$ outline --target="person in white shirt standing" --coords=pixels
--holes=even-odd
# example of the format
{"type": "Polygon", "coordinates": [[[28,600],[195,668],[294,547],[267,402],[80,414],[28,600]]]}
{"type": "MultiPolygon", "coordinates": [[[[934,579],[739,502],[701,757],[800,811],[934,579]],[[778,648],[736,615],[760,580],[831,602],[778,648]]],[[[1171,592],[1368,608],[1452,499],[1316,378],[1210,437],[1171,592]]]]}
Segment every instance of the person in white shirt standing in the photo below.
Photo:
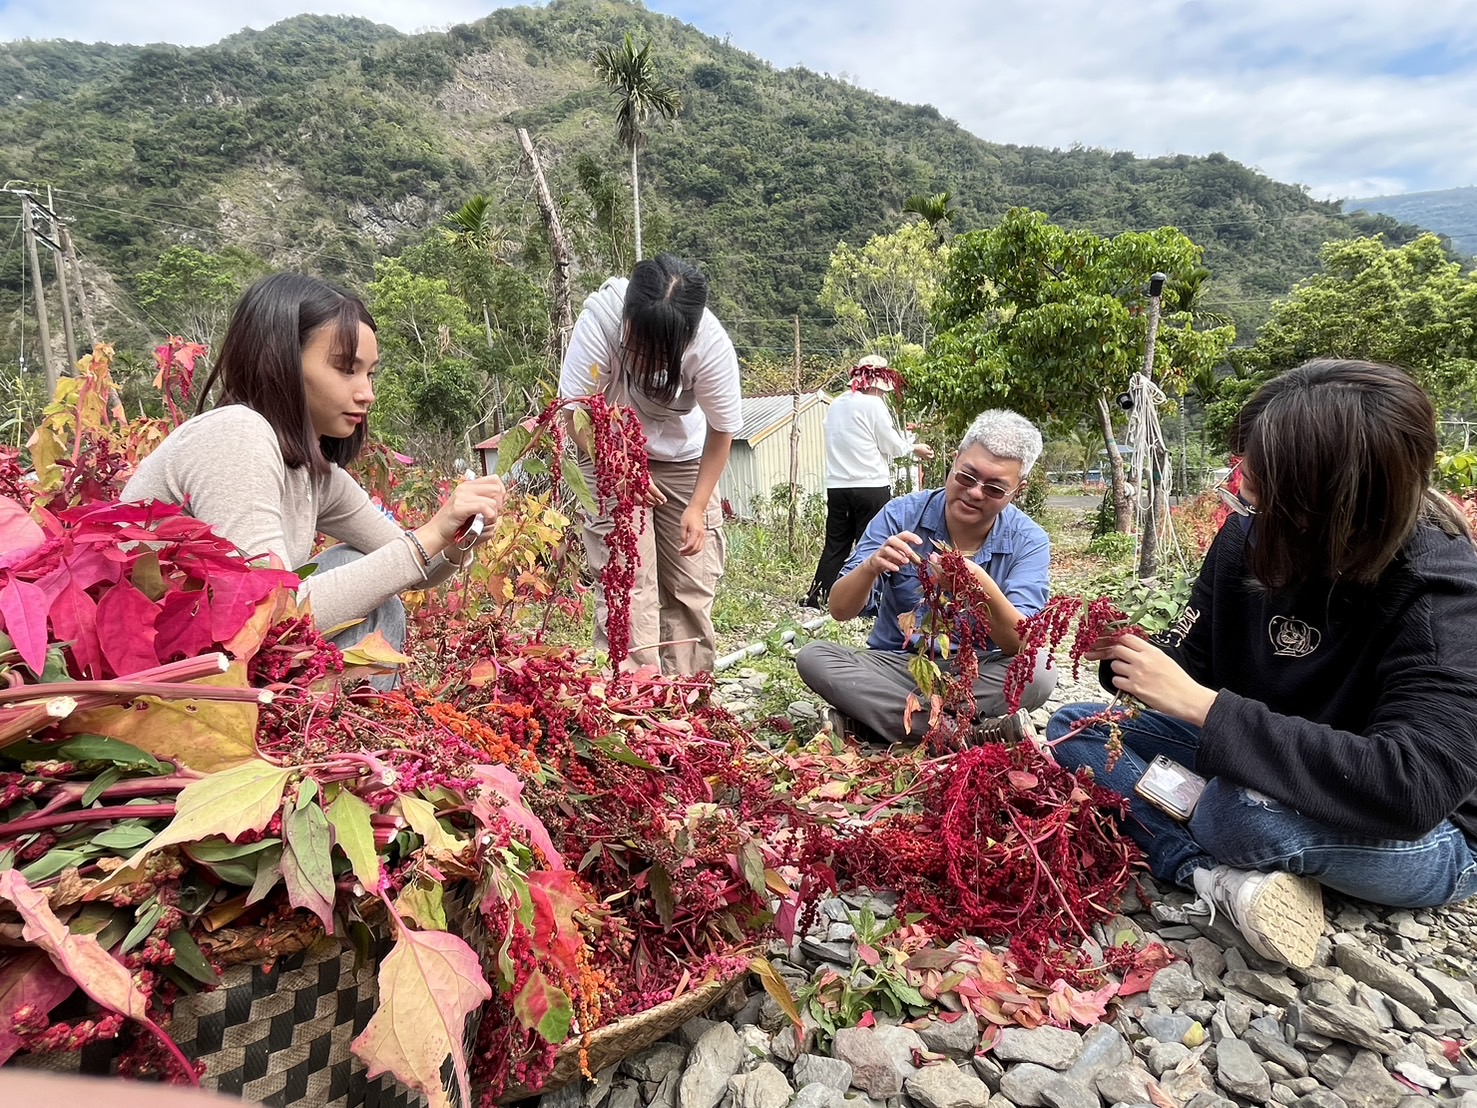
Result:
{"type": "MultiPolygon", "coordinates": [[[[638,263],[629,278],[610,278],[587,299],[574,327],[561,371],[560,396],[573,399],[601,391],[610,403],[635,410],[647,439],[651,483],[644,494],[647,516],[640,535],[634,587],[630,599],[631,665],[658,664],[666,674],[689,674],[710,670],[717,656],[712,611],[717,582],[722,576],[726,550],[717,485],[729,458],[733,435],[742,427],[739,370],[735,349],[725,329],[706,307],[707,279],[694,265],[666,253],[638,263]]],[[[609,514],[583,520],[583,535],[589,568],[596,576],[611,558],[606,539],[614,527],[609,514]]],[[[603,591],[597,588],[595,648],[605,650],[608,607],[603,591]]],[[[572,418],[568,424],[592,489],[594,484],[589,442],[573,429],[572,418]]]]}
{"type": "Polygon", "coordinates": [[[811,587],[800,603],[803,607],[824,608],[831,587],[869,522],[892,498],[892,470],[895,459],[910,455],[921,460],[931,460],[935,452],[927,444],[917,444],[896,428],[886,396],[894,392],[897,374],[881,355],[866,355],[850,370],[850,389],[831,402],[825,421],[827,465],[827,517],[825,543],[811,587]]]}

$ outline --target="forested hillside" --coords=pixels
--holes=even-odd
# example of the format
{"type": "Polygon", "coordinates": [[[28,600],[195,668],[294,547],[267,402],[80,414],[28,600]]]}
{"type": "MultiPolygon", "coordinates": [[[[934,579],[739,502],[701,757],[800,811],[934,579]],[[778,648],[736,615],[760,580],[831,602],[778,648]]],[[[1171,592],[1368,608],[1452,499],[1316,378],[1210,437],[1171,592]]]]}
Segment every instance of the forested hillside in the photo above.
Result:
{"type": "MultiPolygon", "coordinates": [[[[651,41],[658,74],[678,89],[686,105],[677,121],[655,128],[643,157],[643,201],[649,213],[648,248],[664,246],[698,259],[713,276],[716,302],[742,348],[789,347],[789,315],[806,316],[806,345],[819,349],[830,337],[817,298],[828,256],[840,238],[856,243],[897,224],[902,203],[912,192],[953,192],[959,230],[988,225],[1014,204],[1039,208],[1060,224],[1108,233],[1174,224],[1202,245],[1213,276],[1204,305],[1232,315],[1248,334],[1276,297],[1314,270],[1323,241],[1384,229],[1395,243],[1414,233],[1385,216],[1351,215],[1219,155],[1146,159],[1096,149],[1053,150],[993,144],[963,130],[930,107],[898,103],[803,69],[779,70],[684,23],[617,0],[556,0],[547,7],[502,9],[471,25],[411,37],[361,19],[304,16],[195,49],[24,42],[0,46],[0,176],[52,187],[103,302],[100,313],[112,334],[142,340],[171,326],[141,306],[138,278],[171,245],[185,243],[212,252],[235,246],[269,266],[298,265],[362,285],[377,259],[417,241],[476,192],[491,196],[514,241],[516,264],[542,273],[541,239],[513,131],[519,125],[534,133],[581,243],[587,286],[601,277],[600,203],[623,178],[625,158],[615,143],[610,100],[588,65],[592,50],[628,32],[651,41]],[[594,160],[577,181],[580,155],[594,160]]],[[[0,268],[0,358],[12,365],[17,353],[23,264],[18,236],[8,236],[0,268]]]]}

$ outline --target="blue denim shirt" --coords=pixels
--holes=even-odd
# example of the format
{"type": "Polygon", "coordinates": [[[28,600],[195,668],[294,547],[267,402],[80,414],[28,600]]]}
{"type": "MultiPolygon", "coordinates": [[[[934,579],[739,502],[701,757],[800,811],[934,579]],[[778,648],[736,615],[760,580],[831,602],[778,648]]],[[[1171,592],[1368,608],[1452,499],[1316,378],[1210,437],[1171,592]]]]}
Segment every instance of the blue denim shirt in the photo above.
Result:
{"type": "MultiPolygon", "coordinates": [[[[1046,604],[1049,591],[1050,541],[1045,531],[1012,503],[1001,513],[975,560],[990,576],[1023,616],[1036,615],[1046,604]]],[[[840,575],[854,571],[892,535],[909,530],[923,539],[916,552],[925,560],[942,544],[952,545],[945,517],[945,501],[943,489],[921,490],[894,499],[871,521],[840,575]]],[[[916,612],[921,627],[925,611],[916,566],[909,565],[894,573],[884,575],[878,582],[863,613],[877,615],[868,643],[869,648],[895,651],[916,650],[922,637],[916,632],[906,644],[898,621],[901,614],[916,612]]]]}

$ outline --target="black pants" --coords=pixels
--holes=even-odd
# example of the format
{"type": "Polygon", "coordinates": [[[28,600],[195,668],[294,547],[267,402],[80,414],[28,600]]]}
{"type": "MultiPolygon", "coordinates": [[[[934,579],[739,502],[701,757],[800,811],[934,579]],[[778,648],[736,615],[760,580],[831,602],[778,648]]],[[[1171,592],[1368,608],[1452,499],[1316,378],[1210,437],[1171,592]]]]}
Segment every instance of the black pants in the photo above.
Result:
{"type": "Polygon", "coordinates": [[[819,603],[826,597],[857,542],[870,522],[892,498],[891,487],[885,486],[862,488],[834,488],[827,491],[827,516],[824,548],[807,599],[819,603]]]}

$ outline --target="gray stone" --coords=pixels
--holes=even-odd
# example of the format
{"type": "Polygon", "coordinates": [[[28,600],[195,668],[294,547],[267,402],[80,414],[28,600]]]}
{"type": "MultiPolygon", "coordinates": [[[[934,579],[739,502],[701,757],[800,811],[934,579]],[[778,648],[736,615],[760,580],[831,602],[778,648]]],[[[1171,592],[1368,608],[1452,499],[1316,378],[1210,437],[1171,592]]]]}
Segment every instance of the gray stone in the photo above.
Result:
{"type": "Polygon", "coordinates": [[[881,891],[873,894],[851,893],[843,893],[841,899],[856,910],[868,909],[876,919],[888,919],[894,915],[899,895],[890,891],[881,891]]]}
{"type": "Polygon", "coordinates": [[[1050,1108],[1099,1108],[1099,1098],[1094,1088],[1062,1074],[1046,1084],[1042,1091],[1042,1098],[1050,1108]]]}
{"type": "Polygon", "coordinates": [[[1190,966],[1182,962],[1175,962],[1159,969],[1152,980],[1148,994],[1149,1004],[1174,1010],[1190,1001],[1200,1000],[1204,995],[1204,987],[1194,976],[1190,966]]]}
{"type": "Polygon", "coordinates": [[[1090,1085],[1098,1073],[1105,1069],[1132,1061],[1132,1052],[1121,1032],[1109,1024],[1097,1024],[1084,1033],[1081,1051],[1076,1060],[1066,1072],[1067,1077],[1090,1085]]]}
{"type": "Polygon", "coordinates": [[[1318,1089],[1304,1095],[1294,1102],[1294,1108],[1348,1108],[1346,1102],[1339,1096],[1330,1090],[1324,1089],[1318,1089]]]}
{"type": "Polygon", "coordinates": [[[1303,1055],[1287,1044],[1280,1034],[1272,1034],[1260,1028],[1248,1028],[1242,1037],[1247,1045],[1263,1057],[1281,1066],[1296,1077],[1303,1077],[1308,1075],[1308,1064],[1303,1055]]]}
{"type": "Polygon", "coordinates": [[[848,922],[831,923],[827,929],[826,938],[828,942],[854,942],[856,937],[855,930],[852,924],[848,922]]]}
{"type": "Polygon", "coordinates": [[[787,1019],[771,1040],[770,1049],[772,1055],[787,1063],[793,1063],[801,1054],[810,1049],[815,1044],[819,1026],[808,1009],[802,1010],[802,1026],[798,1029],[787,1019]]]}
{"type": "Polygon", "coordinates": [[[729,1086],[734,1096],[734,1108],[787,1108],[793,1095],[793,1090],[782,1072],[771,1063],[763,1062],[750,1072],[736,1075],[730,1079],[729,1086]]]}
{"type": "Polygon", "coordinates": [[[1364,984],[1356,984],[1354,992],[1353,1003],[1367,1010],[1374,1015],[1379,1026],[1385,1030],[1393,1029],[1395,1022],[1389,1000],[1376,990],[1364,984]]]}
{"type": "Polygon", "coordinates": [[[951,1063],[925,1066],[906,1080],[905,1089],[912,1101],[923,1108],[978,1108],[989,1099],[989,1090],[979,1078],[951,1063]]]}
{"type": "Polygon", "coordinates": [[[1181,1066],[1162,1075],[1159,1082],[1161,1090],[1175,1102],[1187,1105],[1198,1093],[1215,1093],[1214,1079],[1206,1066],[1200,1063],[1189,1063],[1181,1066]]]}
{"type": "Polygon", "coordinates": [[[820,1084],[834,1089],[844,1094],[853,1082],[853,1073],[851,1065],[842,1059],[806,1054],[795,1059],[791,1074],[796,1086],[801,1087],[812,1084],[820,1084]]]}
{"type": "Polygon", "coordinates": [[[714,1027],[718,1026],[718,1022],[697,1016],[683,1024],[675,1034],[676,1041],[681,1045],[690,1049],[709,1031],[714,1027]]]}
{"type": "Polygon", "coordinates": [[[669,1073],[682,1068],[687,1059],[687,1050],[677,1044],[669,1042],[658,1042],[652,1046],[626,1059],[619,1069],[638,1080],[645,1082],[661,1082],[669,1073]]]}
{"type": "MultiPolygon", "coordinates": [[[[748,997],[744,1005],[731,1021],[736,1026],[759,1025],[765,1002],[772,999],[766,994],[761,992],[748,997]]],[[[772,1026],[765,1029],[771,1031],[776,1029],[772,1026]]]]}
{"type": "Polygon", "coordinates": [[[1215,978],[1219,978],[1226,972],[1227,966],[1223,950],[1208,938],[1199,937],[1186,942],[1186,948],[1192,966],[1197,969],[1203,969],[1215,978]]]}
{"type": "Polygon", "coordinates": [[[614,1064],[597,1072],[593,1082],[585,1081],[586,1087],[584,1101],[585,1108],[601,1108],[609,1098],[617,1078],[617,1068],[614,1064]]]}
{"type": "Polygon", "coordinates": [[[658,1085],[647,1102],[647,1108],[679,1108],[679,1098],[681,1074],[677,1070],[666,1075],[658,1085]]]}
{"type": "Polygon", "coordinates": [[[1278,1083],[1289,1084],[1294,1078],[1293,1074],[1280,1065],[1274,1062],[1263,1060],[1259,1064],[1266,1075],[1274,1084],[1278,1083]]]}
{"type": "Polygon", "coordinates": [[[1148,1067],[1156,1076],[1160,1076],[1167,1070],[1171,1070],[1190,1056],[1190,1049],[1179,1042],[1164,1042],[1154,1046],[1150,1051],[1147,1060],[1148,1067]]]}
{"type": "Polygon", "coordinates": [[[1112,1067],[1099,1073],[1096,1079],[1096,1088],[1101,1098],[1108,1103],[1126,1102],[1131,1103],[1142,1103],[1148,1100],[1147,1088],[1154,1080],[1149,1071],[1140,1063],[1130,1063],[1112,1067]]]}
{"type": "Polygon", "coordinates": [[[975,1072],[990,1090],[993,1094],[999,1092],[1005,1071],[1005,1066],[989,1054],[975,1054],[971,1060],[975,1072]]]}
{"type": "Polygon", "coordinates": [[[1021,1108],[1041,1108],[1046,1105],[1044,1091],[1047,1085],[1061,1076],[1058,1071],[1033,1063],[1026,1062],[1009,1068],[1001,1082],[999,1093],[1021,1108]]]}
{"type": "Polygon", "coordinates": [[[1348,1108],[1395,1108],[1408,1092],[1407,1087],[1394,1080],[1385,1069],[1378,1055],[1370,1051],[1359,1051],[1341,1080],[1334,1088],[1334,1092],[1344,1100],[1348,1108]]]}
{"type": "Polygon", "coordinates": [[[582,1081],[577,1080],[543,1096],[539,1102],[541,1108],[581,1108],[583,1101],[582,1081]]]}
{"type": "Polygon", "coordinates": [[[1394,1067],[1394,1071],[1407,1080],[1423,1088],[1433,1091],[1441,1089],[1446,1083],[1446,1079],[1423,1066],[1413,1062],[1401,1062],[1394,1067]]]}
{"type": "Polygon", "coordinates": [[[1166,1015],[1155,1013],[1148,1013],[1138,1018],[1140,1023],[1146,1033],[1162,1043],[1180,1042],[1191,1032],[1196,1022],[1186,1016],[1166,1015]]]}
{"type": "Polygon", "coordinates": [[[1029,1062],[1056,1070],[1066,1070],[1077,1060],[1084,1042],[1079,1034],[1059,1028],[1044,1026],[1033,1029],[1007,1028],[1002,1030],[993,1049],[995,1056],[1003,1062],[1029,1062]]]}
{"type": "Polygon", "coordinates": [[[1248,1044],[1237,1039],[1228,1039],[1216,1046],[1217,1081],[1227,1091],[1233,1095],[1257,1102],[1265,1101],[1271,1095],[1271,1083],[1252,1048],[1248,1044]]]}
{"type": "Polygon", "coordinates": [[[1238,1108],[1235,1102],[1219,1096],[1212,1092],[1200,1092],[1190,1099],[1184,1108],[1238,1108]]]}
{"type": "Polygon", "coordinates": [[[1285,977],[1249,970],[1233,970],[1223,975],[1224,984],[1263,1001],[1285,1007],[1297,1001],[1297,990],[1293,983],[1285,977]]]}
{"type": "Polygon", "coordinates": [[[1298,1096],[1306,1096],[1321,1087],[1316,1078],[1309,1077],[1296,1078],[1289,1082],[1290,1086],[1298,1096]]]}
{"type": "Polygon", "coordinates": [[[1335,1053],[1326,1052],[1315,1059],[1309,1066],[1310,1074],[1330,1089],[1338,1085],[1349,1068],[1350,1060],[1335,1053]]]}
{"type": "Polygon", "coordinates": [[[1217,1013],[1218,1009],[1216,1004],[1208,1000],[1192,1000],[1181,1004],[1177,1010],[1177,1014],[1183,1015],[1203,1025],[1208,1025],[1217,1013]]]}
{"type": "Polygon", "coordinates": [[[854,1108],[842,1093],[823,1084],[812,1084],[801,1087],[790,1108],[854,1108]]]}
{"type": "Polygon", "coordinates": [[[894,1096],[901,1092],[907,1079],[917,1072],[912,1060],[914,1050],[925,1050],[924,1044],[916,1033],[905,1028],[880,1026],[872,1028],[846,1028],[837,1032],[833,1039],[832,1056],[851,1064],[853,1071],[853,1084],[869,1096],[883,1098],[894,1096]]]}
{"type": "Polygon", "coordinates": [[[640,1102],[639,1088],[634,1084],[622,1084],[613,1085],[607,1104],[607,1108],[639,1108],[640,1102]]]}
{"type": "Polygon", "coordinates": [[[1325,1006],[1311,1005],[1302,1007],[1300,1013],[1300,1029],[1367,1048],[1382,1054],[1390,1054],[1399,1049],[1401,1043],[1398,1037],[1381,1029],[1375,1016],[1365,1009],[1349,1004],[1335,1004],[1325,1006]]]}
{"type": "Polygon", "coordinates": [[[1477,991],[1471,981],[1460,981],[1431,967],[1419,966],[1416,971],[1420,978],[1433,992],[1437,1000],[1459,1011],[1467,1021],[1477,1023],[1477,991]]]}
{"type": "Polygon", "coordinates": [[[1414,975],[1387,963],[1360,946],[1351,943],[1337,946],[1333,952],[1334,961],[1343,971],[1356,980],[1368,985],[1424,1016],[1436,1008],[1436,999],[1431,989],[1414,975]]]}
{"type": "Polygon", "coordinates": [[[923,1027],[916,1029],[928,1050],[956,1059],[967,1059],[972,1056],[980,1045],[981,1035],[977,1018],[971,1013],[964,1013],[957,1019],[949,1022],[931,1017],[923,1027]]]}
{"type": "Polygon", "coordinates": [[[747,1025],[737,1029],[745,1053],[740,1065],[741,1072],[753,1071],[760,1063],[768,1061],[771,1057],[771,1036],[761,1028],[755,1025],[747,1025]]]}
{"type": "Polygon", "coordinates": [[[1298,1094],[1289,1086],[1284,1083],[1273,1083],[1270,1092],[1270,1102],[1285,1105],[1292,1105],[1298,1098],[1298,1094]]]}
{"type": "Polygon", "coordinates": [[[1247,998],[1238,993],[1227,993],[1223,1001],[1226,1019],[1233,1033],[1239,1036],[1245,1033],[1255,1012],[1252,1002],[1247,998]]]}
{"type": "Polygon", "coordinates": [[[838,898],[828,898],[820,903],[820,915],[833,922],[849,922],[852,909],[843,901],[838,898]]]}
{"type": "Polygon", "coordinates": [[[680,1084],[679,1099],[684,1108],[715,1108],[729,1089],[729,1081],[738,1071],[745,1053],[740,1037],[729,1024],[716,1024],[704,1033],[693,1046],[680,1084]]]}
{"type": "Polygon", "coordinates": [[[801,940],[801,952],[812,958],[849,968],[855,960],[855,949],[850,943],[834,943],[807,937],[801,940]]]}
{"type": "Polygon", "coordinates": [[[1347,1003],[1351,1000],[1350,992],[1339,984],[1329,980],[1314,980],[1303,991],[1300,998],[1306,1003],[1325,1006],[1347,1003]]]}

